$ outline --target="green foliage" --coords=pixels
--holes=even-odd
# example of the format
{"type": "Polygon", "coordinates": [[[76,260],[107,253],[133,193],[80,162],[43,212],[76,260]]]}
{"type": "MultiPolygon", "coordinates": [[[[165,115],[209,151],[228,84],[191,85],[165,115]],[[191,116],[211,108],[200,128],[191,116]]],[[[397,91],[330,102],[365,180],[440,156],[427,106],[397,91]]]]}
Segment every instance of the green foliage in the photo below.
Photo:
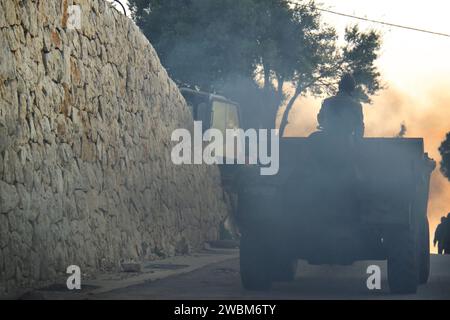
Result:
{"type": "Polygon", "coordinates": [[[440,152],[442,157],[441,166],[441,171],[445,177],[447,177],[450,181],[450,132],[449,132],[446,137],[445,141],[443,141],[439,149],[440,152]]]}
{"type": "Polygon", "coordinates": [[[381,37],[376,31],[361,32],[357,26],[347,28],[345,39],[347,44],[343,49],[343,69],[344,71],[353,73],[355,79],[359,86],[359,98],[364,102],[370,102],[370,96],[375,94],[382,89],[382,85],[380,82],[381,75],[374,64],[378,57],[378,52],[381,47],[381,37]]]}

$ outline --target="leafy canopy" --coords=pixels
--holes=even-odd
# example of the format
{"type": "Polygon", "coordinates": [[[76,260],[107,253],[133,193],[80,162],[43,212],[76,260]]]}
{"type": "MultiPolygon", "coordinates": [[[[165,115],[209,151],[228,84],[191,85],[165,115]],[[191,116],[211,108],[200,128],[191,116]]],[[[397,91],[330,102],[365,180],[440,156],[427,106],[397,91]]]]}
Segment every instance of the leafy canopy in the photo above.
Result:
{"type": "Polygon", "coordinates": [[[130,0],[130,7],[135,21],[153,44],[169,74],[177,83],[206,91],[222,93],[241,103],[247,127],[273,127],[280,106],[287,101],[287,115],[299,96],[310,94],[318,96],[335,93],[340,75],[344,72],[353,72],[359,86],[358,97],[365,102],[370,102],[370,97],[382,88],[379,73],[375,65],[381,43],[379,34],[374,31],[363,32],[356,26],[347,28],[343,45],[339,43],[336,29],[323,23],[314,1],[300,1],[296,4],[283,0],[130,0]],[[289,83],[296,88],[294,93],[289,93],[284,87],[289,83]]]}

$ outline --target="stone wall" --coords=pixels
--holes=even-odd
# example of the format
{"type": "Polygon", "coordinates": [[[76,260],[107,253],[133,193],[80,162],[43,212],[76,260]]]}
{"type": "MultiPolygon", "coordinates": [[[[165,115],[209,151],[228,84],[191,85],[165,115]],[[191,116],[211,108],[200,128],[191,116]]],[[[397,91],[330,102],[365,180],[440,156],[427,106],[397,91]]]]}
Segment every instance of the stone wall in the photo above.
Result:
{"type": "Polygon", "coordinates": [[[218,168],[211,166],[174,166],[170,159],[171,144],[170,135],[175,128],[192,126],[192,120],[187,107],[175,84],[168,76],[151,45],[131,20],[114,9],[103,0],[0,0],[0,295],[9,294],[18,288],[37,286],[63,275],[70,264],[80,265],[82,272],[117,268],[122,260],[135,260],[172,255],[200,247],[205,240],[217,238],[219,223],[226,214],[218,168]],[[74,4],[81,6],[81,30],[68,29],[68,6],[74,4]]]}

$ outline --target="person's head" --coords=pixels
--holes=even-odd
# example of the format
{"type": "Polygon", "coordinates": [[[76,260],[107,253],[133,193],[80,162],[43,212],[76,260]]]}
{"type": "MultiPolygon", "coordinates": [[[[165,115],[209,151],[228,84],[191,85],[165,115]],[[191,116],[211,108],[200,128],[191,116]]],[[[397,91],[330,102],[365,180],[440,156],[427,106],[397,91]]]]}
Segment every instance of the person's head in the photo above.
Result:
{"type": "Polygon", "coordinates": [[[356,89],[356,82],[354,78],[351,73],[347,73],[342,76],[340,81],[339,84],[339,91],[344,92],[350,94],[356,89]]]}
{"type": "Polygon", "coordinates": [[[443,216],[445,217],[441,217],[441,221],[442,223],[446,221],[447,217],[443,216]]]}
{"type": "Polygon", "coordinates": [[[449,214],[448,212],[447,219],[450,219],[450,213],[449,214]]]}

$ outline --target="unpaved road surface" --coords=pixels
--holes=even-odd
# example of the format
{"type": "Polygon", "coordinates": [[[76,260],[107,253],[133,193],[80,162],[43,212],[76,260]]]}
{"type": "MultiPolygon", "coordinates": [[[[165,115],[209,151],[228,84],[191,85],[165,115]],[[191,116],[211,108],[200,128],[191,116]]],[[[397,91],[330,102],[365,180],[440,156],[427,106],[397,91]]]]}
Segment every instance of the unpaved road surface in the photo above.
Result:
{"type": "Polygon", "coordinates": [[[386,263],[381,261],[374,261],[358,262],[351,266],[311,266],[304,262],[300,261],[297,273],[296,280],[292,283],[275,283],[270,291],[262,292],[248,292],[241,287],[239,271],[239,259],[232,259],[219,263],[206,266],[198,270],[185,274],[151,282],[144,283],[105,293],[91,296],[91,299],[190,299],[196,300],[221,299],[349,299],[450,299],[450,256],[432,256],[431,263],[431,276],[428,284],[420,287],[416,295],[390,295],[386,277],[386,263]],[[366,268],[371,265],[379,265],[382,272],[382,290],[369,291],[366,284],[368,276],[366,268]]]}

